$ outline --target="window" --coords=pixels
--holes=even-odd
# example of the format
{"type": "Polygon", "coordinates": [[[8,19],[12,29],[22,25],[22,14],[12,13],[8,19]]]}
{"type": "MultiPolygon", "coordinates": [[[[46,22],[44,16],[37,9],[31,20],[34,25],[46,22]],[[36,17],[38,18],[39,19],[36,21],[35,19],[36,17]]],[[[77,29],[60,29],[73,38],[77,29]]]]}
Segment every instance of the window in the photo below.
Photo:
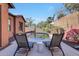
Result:
{"type": "Polygon", "coordinates": [[[23,31],[23,23],[21,22],[19,22],[19,30],[22,31],[23,31]]]}
{"type": "Polygon", "coordinates": [[[11,31],[11,19],[9,17],[8,22],[8,31],[11,31]]]}

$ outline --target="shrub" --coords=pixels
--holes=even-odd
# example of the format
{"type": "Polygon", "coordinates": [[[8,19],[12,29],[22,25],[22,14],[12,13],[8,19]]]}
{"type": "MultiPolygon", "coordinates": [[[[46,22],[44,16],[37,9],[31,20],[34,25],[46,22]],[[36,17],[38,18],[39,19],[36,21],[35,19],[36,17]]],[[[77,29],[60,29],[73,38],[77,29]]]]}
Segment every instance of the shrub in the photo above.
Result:
{"type": "Polygon", "coordinates": [[[71,30],[67,32],[66,39],[67,40],[71,42],[78,43],[79,43],[79,29],[71,29],[71,30]]]}
{"type": "Polygon", "coordinates": [[[75,35],[74,34],[74,39],[77,41],[79,41],[79,34],[75,35]]]}

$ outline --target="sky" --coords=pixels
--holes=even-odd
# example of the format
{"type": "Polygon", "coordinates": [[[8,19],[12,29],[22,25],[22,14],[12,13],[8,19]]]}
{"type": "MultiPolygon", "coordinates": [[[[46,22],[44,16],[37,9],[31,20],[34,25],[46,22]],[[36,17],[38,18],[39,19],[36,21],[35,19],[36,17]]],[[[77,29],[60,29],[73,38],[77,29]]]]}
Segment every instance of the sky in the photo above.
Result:
{"type": "Polygon", "coordinates": [[[23,15],[27,22],[27,19],[25,18],[30,18],[31,17],[32,18],[34,23],[36,24],[42,21],[46,21],[47,19],[47,17],[52,16],[57,13],[58,13],[58,11],[62,9],[64,6],[62,3],[14,3],[15,9],[9,9],[9,12],[16,15],[23,15]]]}

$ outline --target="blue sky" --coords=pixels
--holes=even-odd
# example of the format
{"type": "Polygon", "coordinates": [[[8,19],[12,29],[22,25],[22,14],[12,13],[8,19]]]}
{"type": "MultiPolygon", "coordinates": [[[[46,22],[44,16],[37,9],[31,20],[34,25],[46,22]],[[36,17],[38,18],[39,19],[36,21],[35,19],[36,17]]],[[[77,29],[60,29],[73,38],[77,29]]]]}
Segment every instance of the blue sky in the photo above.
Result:
{"type": "Polygon", "coordinates": [[[19,14],[24,16],[26,20],[26,18],[28,18],[33,17],[31,18],[35,21],[33,22],[36,23],[36,24],[42,21],[45,21],[46,20],[48,16],[53,16],[54,13],[58,13],[56,12],[63,8],[63,4],[61,3],[14,3],[15,9],[10,9],[9,12],[10,12],[17,15],[19,14]]]}

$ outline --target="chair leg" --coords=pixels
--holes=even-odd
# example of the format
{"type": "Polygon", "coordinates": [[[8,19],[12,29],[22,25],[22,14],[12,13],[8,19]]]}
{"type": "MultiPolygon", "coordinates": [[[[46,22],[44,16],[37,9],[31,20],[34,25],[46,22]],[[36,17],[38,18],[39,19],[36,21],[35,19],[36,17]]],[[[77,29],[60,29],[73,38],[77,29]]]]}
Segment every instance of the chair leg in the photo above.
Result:
{"type": "Polygon", "coordinates": [[[19,49],[17,46],[16,52],[15,50],[14,57],[16,54],[16,53],[19,49]]]}
{"type": "Polygon", "coordinates": [[[29,51],[27,51],[26,56],[27,56],[29,51]]]}
{"type": "Polygon", "coordinates": [[[32,47],[33,49],[34,44],[33,42],[32,47]]]}
{"type": "Polygon", "coordinates": [[[50,50],[52,55],[53,57],[53,50],[50,50]]]}
{"type": "Polygon", "coordinates": [[[28,51],[27,49],[26,57],[28,54],[28,53],[31,49],[30,47],[28,51]]]}
{"type": "Polygon", "coordinates": [[[65,56],[64,52],[61,46],[58,47],[61,49],[61,50],[63,54],[63,56],[65,56]]]}
{"type": "Polygon", "coordinates": [[[44,43],[45,47],[47,47],[46,43],[44,43]]]}

